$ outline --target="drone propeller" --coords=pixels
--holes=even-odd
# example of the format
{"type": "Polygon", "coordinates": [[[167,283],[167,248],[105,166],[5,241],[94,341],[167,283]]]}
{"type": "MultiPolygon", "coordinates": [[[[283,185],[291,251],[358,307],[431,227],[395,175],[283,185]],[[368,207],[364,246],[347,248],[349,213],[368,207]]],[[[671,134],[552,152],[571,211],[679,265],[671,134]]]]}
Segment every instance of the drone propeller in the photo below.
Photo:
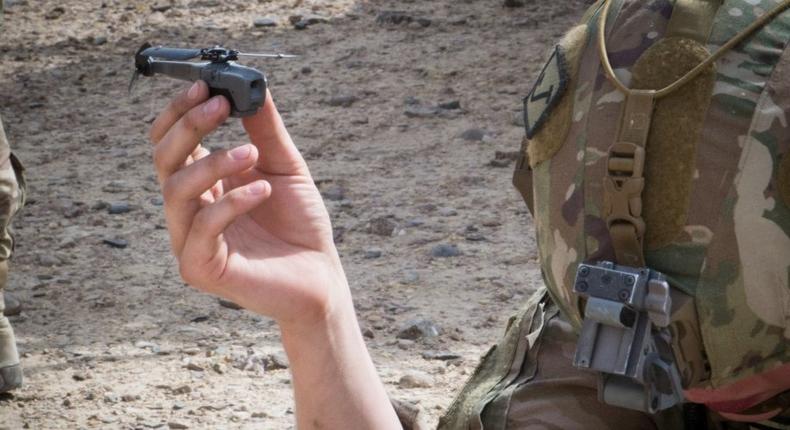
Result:
{"type": "Polygon", "coordinates": [[[265,58],[274,58],[278,59],[287,58],[298,58],[298,55],[286,54],[279,53],[275,54],[250,53],[243,53],[239,52],[235,55],[242,56],[250,57],[265,58]]]}

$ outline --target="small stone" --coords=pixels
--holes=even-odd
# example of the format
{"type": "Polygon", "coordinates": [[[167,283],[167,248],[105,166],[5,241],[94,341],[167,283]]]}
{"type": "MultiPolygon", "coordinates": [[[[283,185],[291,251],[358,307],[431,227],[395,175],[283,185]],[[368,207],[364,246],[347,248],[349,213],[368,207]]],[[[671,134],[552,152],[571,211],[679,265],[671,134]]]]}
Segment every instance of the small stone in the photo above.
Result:
{"type": "Polygon", "coordinates": [[[489,166],[497,168],[504,168],[509,166],[512,162],[511,160],[505,159],[500,160],[496,159],[489,161],[489,166]]]}
{"type": "Polygon", "coordinates": [[[505,0],[504,3],[504,7],[511,8],[523,7],[526,5],[525,4],[524,0],[505,0]]]}
{"type": "Polygon", "coordinates": [[[172,390],[172,393],[176,395],[187,394],[192,392],[192,390],[190,386],[186,385],[179,387],[172,390]]]}
{"type": "Polygon", "coordinates": [[[415,342],[411,340],[403,339],[398,339],[397,342],[397,347],[403,350],[408,350],[412,347],[414,346],[415,342]]]}
{"type": "Polygon", "coordinates": [[[307,75],[307,74],[311,74],[313,71],[313,69],[312,68],[308,66],[305,66],[300,69],[300,71],[301,73],[307,75]]]}
{"type": "Polygon", "coordinates": [[[109,214],[122,214],[130,212],[132,209],[130,205],[126,202],[114,202],[109,204],[108,211],[109,214]]]}
{"type": "Polygon", "coordinates": [[[274,18],[268,17],[258,17],[260,18],[255,18],[253,21],[253,26],[257,28],[277,27],[277,22],[274,18]]]}
{"type": "Polygon", "coordinates": [[[218,302],[220,306],[231,309],[236,310],[240,310],[244,308],[232,301],[224,299],[225,298],[218,298],[218,302]]]}
{"type": "Polygon", "coordinates": [[[110,404],[120,403],[121,398],[118,394],[111,392],[104,394],[104,402],[110,404]]]}
{"type": "Polygon", "coordinates": [[[116,180],[110,182],[103,187],[102,191],[109,193],[118,193],[130,191],[133,189],[127,182],[120,180],[116,180]]]}
{"type": "Polygon", "coordinates": [[[376,259],[381,257],[383,253],[384,252],[380,249],[376,248],[373,248],[365,250],[364,254],[364,258],[367,259],[376,259]]]}
{"type": "Polygon", "coordinates": [[[120,397],[123,402],[133,402],[141,399],[141,396],[138,394],[126,394],[120,397]]]}
{"type": "Polygon", "coordinates": [[[489,134],[486,130],[480,129],[469,129],[465,131],[459,135],[460,138],[467,141],[483,141],[485,137],[489,134]]]}
{"type": "Polygon", "coordinates": [[[154,196],[156,197],[152,197],[149,201],[152,205],[157,206],[163,206],[164,202],[163,198],[160,196],[154,196]]]}
{"type": "Polygon", "coordinates": [[[174,402],[172,405],[172,410],[181,410],[186,408],[186,404],[185,404],[181,402],[174,402]]]}
{"type": "Polygon", "coordinates": [[[220,374],[224,374],[227,372],[227,368],[224,364],[220,363],[213,363],[212,368],[216,373],[220,374]]]}
{"type": "Polygon", "coordinates": [[[403,11],[397,11],[391,10],[389,11],[383,11],[377,16],[376,21],[379,24],[391,24],[396,25],[408,23],[412,22],[414,20],[412,16],[403,11]]]}
{"type": "Polygon", "coordinates": [[[418,272],[414,270],[406,270],[402,273],[400,283],[407,285],[412,285],[418,283],[420,279],[420,276],[418,272]]]}
{"type": "Polygon", "coordinates": [[[417,319],[415,320],[411,320],[406,322],[399,331],[396,337],[399,339],[414,340],[425,338],[431,338],[439,335],[439,329],[432,321],[425,319],[417,319]]]}
{"type": "Polygon", "coordinates": [[[368,230],[369,233],[376,235],[388,237],[391,236],[397,227],[397,224],[389,218],[385,217],[379,217],[373,219],[369,221],[368,230]]]}
{"type": "Polygon", "coordinates": [[[166,3],[156,3],[150,7],[152,12],[165,12],[171,9],[173,5],[166,3]]]}
{"type": "Polygon", "coordinates": [[[461,355],[445,351],[427,351],[422,353],[422,357],[427,360],[440,360],[444,361],[448,360],[452,360],[461,358],[461,355]]]}
{"type": "Polygon", "coordinates": [[[167,423],[169,429],[174,430],[179,430],[188,429],[189,427],[188,425],[180,422],[171,421],[167,423]]]}
{"type": "Polygon", "coordinates": [[[504,160],[517,161],[521,156],[521,151],[495,151],[495,160],[504,160]]]}
{"type": "Polygon", "coordinates": [[[404,388],[430,388],[433,384],[433,379],[428,375],[420,373],[411,373],[405,375],[401,377],[398,383],[399,387],[404,388]]]}
{"type": "Polygon", "coordinates": [[[93,44],[97,46],[100,46],[105,44],[108,42],[108,38],[105,36],[94,36],[92,40],[93,44]]]}
{"type": "Polygon", "coordinates": [[[72,405],[72,403],[70,399],[67,398],[63,400],[62,405],[62,406],[67,407],[71,407],[72,405]]]}
{"type": "Polygon", "coordinates": [[[192,371],[203,372],[205,369],[196,363],[190,362],[183,367],[185,368],[192,371]]]}
{"type": "Polygon", "coordinates": [[[84,381],[93,377],[92,376],[91,374],[87,372],[75,372],[72,376],[72,378],[76,381],[84,381]]]}
{"type": "Polygon", "coordinates": [[[63,15],[65,14],[65,8],[61,7],[62,6],[57,6],[45,14],[45,19],[50,20],[54,20],[59,18],[63,15]]]}
{"type": "Polygon", "coordinates": [[[354,95],[350,94],[339,94],[331,97],[325,101],[326,104],[333,107],[351,107],[359,98],[354,95]]]}
{"type": "Polygon", "coordinates": [[[331,201],[341,201],[345,199],[346,193],[345,188],[339,185],[331,185],[321,192],[324,198],[331,201]]]}
{"type": "Polygon", "coordinates": [[[49,254],[39,254],[38,257],[38,262],[40,266],[45,267],[54,267],[62,264],[61,260],[57,257],[53,255],[49,254]]]}
{"type": "Polygon", "coordinates": [[[272,370],[289,369],[289,362],[287,357],[283,352],[279,352],[268,355],[266,362],[266,370],[272,370]]]}
{"type": "Polygon", "coordinates": [[[461,109],[461,105],[459,100],[454,100],[452,101],[444,102],[439,104],[438,107],[442,109],[451,110],[456,110],[461,109]]]}
{"type": "Polygon", "coordinates": [[[431,249],[430,254],[433,257],[442,258],[446,258],[455,257],[461,255],[461,252],[456,245],[450,244],[440,244],[435,246],[431,249]]]}
{"type": "Polygon", "coordinates": [[[437,210],[438,215],[446,217],[455,216],[458,214],[458,213],[456,209],[451,207],[442,207],[437,210]]]}
{"type": "Polygon", "coordinates": [[[523,111],[519,111],[511,114],[511,122],[514,126],[521,127],[525,127],[525,120],[524,116],[523,111]]]}
{"type": "Polygon", "coordinates": [[[120,238],[108,238],[103,240],[103,243],[109,246],[114,248],[123,249],[127,247],[129,243],[125,240],[120,238]]]}

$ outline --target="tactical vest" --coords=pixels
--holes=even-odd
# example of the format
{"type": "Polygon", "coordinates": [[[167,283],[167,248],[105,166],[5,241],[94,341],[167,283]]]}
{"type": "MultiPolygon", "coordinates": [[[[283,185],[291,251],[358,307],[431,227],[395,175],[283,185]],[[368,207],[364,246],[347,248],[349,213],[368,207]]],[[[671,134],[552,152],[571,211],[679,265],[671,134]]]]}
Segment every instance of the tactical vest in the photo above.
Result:
{"type": "Polygon", "coordinates": [[[608,75],[598,36],[604,2],[592,6],[580,24],[562,38],[525,102],[527,137],[513,180],[533,212],[544,281],[565,315],[578,326],[583,318],[579,297],[572,291],[578,264],[585,262],[635,260],[666,275],[672,288],[689,301],[676,301],[671,327],[674,354],[681,364],[683,387],[717,387],[790,363],[790,71],[790,10],[783,9],[764,22],[673,91],[647,100],[636,95],[627,96],[618,84],[633,90],[658,90],[674,83],[782,3],[777,0],[612,0],[604,33],[606,52],[615,79],[608,75]],[[641,152],[612,146],[625,140],[643,148],[641,152]],[[619,189],[612,191],[612,179],[624,178],[619,189]],[[638,245],[640,256],[628,251],[638,245]]]}

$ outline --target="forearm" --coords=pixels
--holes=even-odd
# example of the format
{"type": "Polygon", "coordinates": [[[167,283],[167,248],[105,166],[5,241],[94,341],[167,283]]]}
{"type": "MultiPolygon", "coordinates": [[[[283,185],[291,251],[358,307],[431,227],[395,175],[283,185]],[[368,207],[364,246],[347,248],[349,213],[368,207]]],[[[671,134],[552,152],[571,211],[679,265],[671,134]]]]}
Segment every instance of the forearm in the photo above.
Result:
{"type": "Polygon", "coordinates": [[[302,429],[401,429],[400,425],[365,345],[349,298],[345,299],[325,322],[308,329],[283,326],[283,342],[291,364],[296,404],[297,428],[302,429]]]}

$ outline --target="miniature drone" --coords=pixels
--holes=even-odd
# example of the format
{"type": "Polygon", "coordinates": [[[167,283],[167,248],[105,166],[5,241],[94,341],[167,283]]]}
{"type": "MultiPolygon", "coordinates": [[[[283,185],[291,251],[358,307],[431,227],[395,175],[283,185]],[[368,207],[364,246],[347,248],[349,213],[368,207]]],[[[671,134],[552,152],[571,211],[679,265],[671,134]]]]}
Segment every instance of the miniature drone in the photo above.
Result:
{"type": "Polygon", "coordinates": [[[265,101],[267,84],[265,75],[258,70],[235,63],[239,56],[266,58],[291,58],[296,56],[283,54],[257,54],[243,53],[221,47],[198,49],[187,49],[156,46],[146,43],[135,54],[135,64],[136,70],[129,86],[130,91],[139,75],[148,76],[163,74],[176,79],[191,81],[204,80],[208,85],[211,96],[221,95],[227,98],[231,106],[231,117],[243,117],[255,114],[265,101]],[[189,61],[200,58],[199,62],[189,61]]]}

